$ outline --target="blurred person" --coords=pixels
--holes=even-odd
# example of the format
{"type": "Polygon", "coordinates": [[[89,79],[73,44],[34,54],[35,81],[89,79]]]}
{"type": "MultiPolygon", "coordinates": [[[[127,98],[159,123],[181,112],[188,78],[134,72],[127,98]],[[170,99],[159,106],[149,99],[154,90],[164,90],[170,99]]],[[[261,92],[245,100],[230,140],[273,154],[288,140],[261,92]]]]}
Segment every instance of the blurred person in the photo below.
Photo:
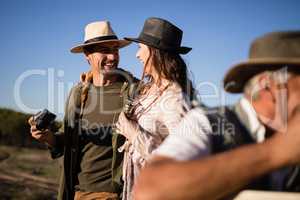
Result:
{"type": "MultiPolygon", "coordinates": [[[[289,31],[270,33],[256,39],[252,44],[250,50],[250,57],[248,61],[240,63],[231,68],[224,78],[224,87],[226,91],[233,93],[243,93],[241,100],[234,106],[224,108],[222,113],[207,113],[213,130],[211,149],[212,153],[217,154],[205,158],[182,162],[160,153],[158,149],[150,164],[142,170],[136,182],[133,194],[136,200],[177,199],[218,199],[227,198],[243,189],[251,189],[300,192],[300,173],[299,169],[300,157],[300,47],[300,31],[289,31]]],[[[174,146],[171,141],[165,140],[160,148],[166,148],[170,151],[185,152],[194,147],[189,145],[174,146]]],[[[194,127],[193,124],[182,121],[181,126],[187,129],[194,127]]],[[[202,149],[197,150],[193,149],[193,157],[201,156],[202,149]]],[[[192,156],[187,154],[186,158],[192,156]]]]}

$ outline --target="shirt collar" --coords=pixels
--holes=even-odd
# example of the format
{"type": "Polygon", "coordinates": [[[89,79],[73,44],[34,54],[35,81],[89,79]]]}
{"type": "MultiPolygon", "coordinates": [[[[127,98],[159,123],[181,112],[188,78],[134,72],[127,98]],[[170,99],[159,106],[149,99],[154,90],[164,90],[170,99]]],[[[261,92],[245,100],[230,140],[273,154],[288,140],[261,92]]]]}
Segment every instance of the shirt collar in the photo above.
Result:
{"type": "Polygon", "coordinates": [[[266,130],[263,124],[259,121],[256,113],[253,107],[249,101],[244,97],[242,97],[239,102],[235,105],[234,109],[237,115],[241,122],[246,128],[249,132],[252,138],[257,142],[264,142],[266,130]]]}

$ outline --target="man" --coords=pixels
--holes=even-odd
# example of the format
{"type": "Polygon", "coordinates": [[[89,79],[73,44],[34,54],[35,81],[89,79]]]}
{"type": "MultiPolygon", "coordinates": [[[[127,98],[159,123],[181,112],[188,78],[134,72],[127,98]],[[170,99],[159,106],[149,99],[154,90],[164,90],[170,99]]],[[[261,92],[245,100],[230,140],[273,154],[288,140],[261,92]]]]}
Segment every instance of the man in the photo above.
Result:
{"type": "MultiPolygon", "coordinates": [[[[300,163],[300,74],[300,31],[293,32],[280,32],[268,34],[254,41],[250,50],[250,59],[233,67],[224,78],[225,88],[228,92],[237,93],[244,92],[244,97],[232,109],[226,108],[224,114],[225,118],[213,117],[209,116],[213,130],[211,151],[214,153],[223,152],[216,155],[191,161],[181,162],[177,161],[165,151],[160,155],[159,148],[150,164],[141,173],[136,183],[134,193],[137,200],[174,199],[216,199],[225,198],[245,188],[292,191],[300,191],[300,177],[298,164],[300,163]],[[226,123],[221,126],[215,123],[226,123]]],[[[172,149],[172,141],[166,142],[160,148],[177,151],[179,154],[194,147],[185,145],[172,149]]],[[[198,157],[204,150],[200,149],[198,157]]],[[[195,158],[195,151],[191,151],[195,158]]]]}
{"type": "Polygon", "coordinates": [[[125,86],[130,82],[135,80],[131,75],[123,70],[117,68],[119,61],[119,49],[128,45],[127,41],[118,39],[114,33],[108,21],[100,21],[88,24],[85,29],[85,39],[84,43],[71,49],[71,53],[83,53],[91,68],[89,72],[81,76],[81,82],[72,88],[66,103],[64,122],[64,127],[61,132],[53,133],[50,130],[42,131],[37,130],[31,118],[31,133],[33,137],[49,146],[53,158],[64,156],[63,167],[63,173],[61,177],[60,187],[58,199],[64,199],[68,200],[75,199],[117,199],[122,189],[122,185],[120,181],[121,176],[120,172],[122,160],[122,155],[117,152],[117,148],[122,142],[122,136],[112,135],[112,126],[116,121],[124,103],[124,99],[121,94],[125,86]]]}

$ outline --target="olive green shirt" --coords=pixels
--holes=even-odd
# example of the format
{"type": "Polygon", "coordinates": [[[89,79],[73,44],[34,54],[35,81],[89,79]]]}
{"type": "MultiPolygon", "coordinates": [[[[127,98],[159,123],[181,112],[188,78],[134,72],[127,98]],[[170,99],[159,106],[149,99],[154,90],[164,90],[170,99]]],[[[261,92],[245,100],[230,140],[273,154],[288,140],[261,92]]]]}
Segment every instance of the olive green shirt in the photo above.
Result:
{"type": "Polygon", "coordinates": [[[118,120],[118,116],[122,109],[123,105],[123,99],[120,94],[123,83],[119,82],[108,86],[99,87],[93,86],[90,87],[81,123],[80,144],[80,151],[79,160],[80,166],[78,166],[78,178],[79,184],[75,186],[76,190],[91,192],[117,192],[112,183],[112,155],[113,153],[112,144],[111,125],[118,120]]]}

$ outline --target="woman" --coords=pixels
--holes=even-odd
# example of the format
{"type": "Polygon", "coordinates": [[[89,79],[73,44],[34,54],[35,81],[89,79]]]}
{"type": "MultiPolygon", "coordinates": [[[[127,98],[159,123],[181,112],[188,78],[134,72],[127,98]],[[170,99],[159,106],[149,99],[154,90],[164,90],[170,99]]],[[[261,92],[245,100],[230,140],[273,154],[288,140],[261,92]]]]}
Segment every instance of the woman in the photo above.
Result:
{"type": "Polygon", "coordinates": [[[147,162],[151,154],[175,128],[187,111],[191,109],[191,103],[194,96],[194,90],[187,74],[187,67],[180,54],[185,54],[189,52],[191,48],[180,46],[182,37],[182,31],[177,27],[165,20],[157,18],[150,18],[145,21],[143,29],[138,38],[126,38],[124,39],[138,43],[139,49],[136,56],[144,66],[142,81],[142,86],[138,95],[133,101],[132,113],[121,113],[117,125],[118,131],[127,138],[127,142],[122,146],[125,153],[123,168],[123,176],[124,182],[123,199],[131,199],[130,195],[134,181],[140,170],[147,162]]]}

